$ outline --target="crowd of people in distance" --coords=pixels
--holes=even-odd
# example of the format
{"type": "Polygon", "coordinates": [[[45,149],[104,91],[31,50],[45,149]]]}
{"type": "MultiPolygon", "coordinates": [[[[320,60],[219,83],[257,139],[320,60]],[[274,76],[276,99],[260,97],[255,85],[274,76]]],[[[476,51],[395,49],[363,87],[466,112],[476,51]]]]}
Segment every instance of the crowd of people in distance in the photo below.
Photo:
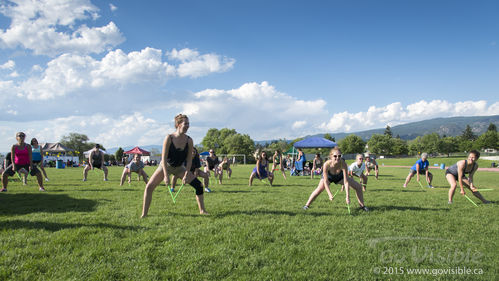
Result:
{"type": "MultiPolygon", "coordinates": [[[[164,138],[160,163],[150,178],[144,170],[145,165],[139,154],[134,155],[132,161],[127,164],[127,158],[122,159],[124,166],[120,181],[121,187],[126,179],[130,185],[133,172],[145,182],[141,218],[147,217],[151,205],[153,192],[161,182],[165,183],[170,192],[174,192],[179,178],[182,185],[189,184],[194,188],[196,201],[200,215],[208,215],[204,202],[204,192],[212,192],[210,185],[211,174],[214,182],[223,183],[224,172],[229,180],[232,175],[231,163],[225,155],[221,161],[213,149],[208,150],[210,155],[206,158],[204,168],[198,151],[193,145],[193,141],[187,134],[190,125],[188,116],[180,114],[174,118],[175,130],[164,138]]],[[[364,194],[367,190],[369,176],[374,173],[374,179],[379,180],[379,167],[375,158],[369,155],[357,154],[354,161],[348,166],[339,147],[333,147],[324,161],[318,152],[308,166],[311,179],[317,176],[321,179],[302,208],[307,211],[316,198],[325,190],[331,202],[339,191],[345,192],[345,204],[350,204],[350,188],[355,192],[360,211],[369,211],[364,202],[364,194]],[[333,196],[331,184],[342,186],[333,196]]],[[[36,138],[32,138],[29,144],[25,142],[26,134],[19,131],[16,135],[16,141],[0,167],[2,178],[2,188],[0,192],[7,192],[9,178],[16,174],[25,186],[27,176],[36,177],[39,191],[45,191],[44,181],[49,181],[43,162],[43,150],[36,138]]],[[[255,155],[256,164],[249,176],[248,186],[252,186],[255,178],[261,181],[267,179],[270,186],[272,186],[277,172],[287,181],[286,171],[290,170],[290,175],[300,175],[299,166],[304,171],[306,161],[304,152],[299,148],[295,162],[289,153],[286,157],[277,149],[270,158],[265,151],[256,150],[255,155]]],[[[478,190],[472,180],[478,168],[477,161],[481,155],[478,151],[473,150],[468,153],[467,159],[460,160],[445,171],[445,177],[449,185],[448,203],[452,204],[455,191],[459,185],[461,195],[466,195],[465,188],[485,204],[489,203],[478,190]]],[[[422,188],[421,177],[423,176],[427,186],[432,189],[433,174],[429,171],[430,166],[427,153],[422,153],[420,157],[410,169],[402,188],[406,188],[414,176],[422,188]]],[[[88,163],[83,170],[83,181],[87,181],[88,171],[98,169],[103,170],[103,180],[108,181],[108,170],[104,161],[104,154],[98,143],[90,152],[88,163]]]]}

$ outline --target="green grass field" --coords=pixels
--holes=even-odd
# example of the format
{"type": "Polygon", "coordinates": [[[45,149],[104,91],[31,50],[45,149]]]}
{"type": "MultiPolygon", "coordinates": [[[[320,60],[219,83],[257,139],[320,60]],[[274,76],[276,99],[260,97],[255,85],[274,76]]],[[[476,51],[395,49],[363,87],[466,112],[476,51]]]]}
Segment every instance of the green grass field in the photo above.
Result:
{"type": "MultiPolygon", "coordinates": [[[[252,166],[235,166],[233,178],[212,186],[213,192],[204,195],[209,216],[199,216],[193,188],[186,185],[174,205],[164,185],[156,189],[148,218],[140,220],[144,183],[134,180],[131,185],[118,186],[122,168],[112,166],[108,182],[102,182],[102,172],[90,172],[88,182],[81,182],[82,168],[47,169],[51,181],[46,184],[47,193],[39,192],[33,177],[25,187],[13,176],[6,193],[0,193],[0,280],[429,280],[499,280],[498,203],[483,205],[473,196],[478,208],[457,193],[451,206],[447,204],[448,187],[442,170],[433,170],[435,189],[422,188],[413,180],[405,190],[401,187],[408,172],[406,168],[382,167],[379,180],[370,177],[365,199],[370,212],[360,211],[352,191],[352,215],[348,214],[344,193],[339,193],[332,203],[323,192],[308,211],[301,209],[319,181],[308,177],[288,177],[287,183],[279,174],[272,188],[256,179],[253,187],[248,187],[248,178],[252,166]],[[415,269],[429,270],[426,274],[411,272],[415,269]]],[[[474,182],[481,188],[494,188],[482,193],[487,200],[499,201],[498,172],[477,172],[474,182]]],[[[150,176],[154,169],[149,167],[145,170],[150,176]]],[[[333,193],[340,187],[332,185],[333,193]]]]}

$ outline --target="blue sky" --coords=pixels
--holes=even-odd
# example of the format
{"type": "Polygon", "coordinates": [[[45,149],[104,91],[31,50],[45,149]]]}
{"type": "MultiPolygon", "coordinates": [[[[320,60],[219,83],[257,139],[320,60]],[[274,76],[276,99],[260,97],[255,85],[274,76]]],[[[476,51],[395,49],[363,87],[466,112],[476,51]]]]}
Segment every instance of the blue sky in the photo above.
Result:
{"type": "Polygon", "coordinates": [[[291,139],[309,134],[359,131],[438,117],[499,114],[499,46],[499,3],[494,1],[114,1],[58,0],[54,1],[0,1],[0,124],[0,151],[7,151],[15,141],[15,132],[22,131],[42,142],[55,142],[71,132],[83,133],[107,147],[160,144],[165,135],[173,130],[173,117],[180,112],[189,114],[191,121],[190,134],[198,144],[209,128],[233,128],[258,140],[286,138],[291,139]]]}

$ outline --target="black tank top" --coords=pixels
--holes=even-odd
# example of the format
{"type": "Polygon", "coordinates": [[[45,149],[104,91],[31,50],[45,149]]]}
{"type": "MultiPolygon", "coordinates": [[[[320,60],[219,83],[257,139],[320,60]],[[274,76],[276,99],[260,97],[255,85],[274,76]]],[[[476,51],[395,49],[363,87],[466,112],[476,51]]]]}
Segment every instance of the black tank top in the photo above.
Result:
{"type": "MultiPolygon", "coordinates": [[[[166,160],[169,165],[173,167],[178,167],[182,165],[183,165],[186,160],[188,151],[188,143],[190,138],[191,137],[187,136],[187,140],[184,148],[182,149],[176,148],[172,139],[168,152],[168,156],[166,160]]],[[[171,134],[170,137],[171,139],[171,134]]]]}

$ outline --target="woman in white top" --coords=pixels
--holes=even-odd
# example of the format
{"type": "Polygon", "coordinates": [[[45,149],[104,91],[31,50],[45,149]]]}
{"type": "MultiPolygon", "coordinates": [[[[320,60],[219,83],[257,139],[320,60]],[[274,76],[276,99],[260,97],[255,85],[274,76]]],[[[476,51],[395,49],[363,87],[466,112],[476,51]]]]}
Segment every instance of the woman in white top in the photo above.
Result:
{"type": "Polygon", "coordinates": [[[364,161],[363,162],[364,158],[362,154],[357,154],[356,157],[356,162],[352,163],[348,168],[348,173],[350,177],[355,177],[353,176],[359,177],[360,181],[362,185],[363,191],[366,191],[367,184],[368,178],[369,177],[365,176],[364,172],[366,168],[364,161]]]}

